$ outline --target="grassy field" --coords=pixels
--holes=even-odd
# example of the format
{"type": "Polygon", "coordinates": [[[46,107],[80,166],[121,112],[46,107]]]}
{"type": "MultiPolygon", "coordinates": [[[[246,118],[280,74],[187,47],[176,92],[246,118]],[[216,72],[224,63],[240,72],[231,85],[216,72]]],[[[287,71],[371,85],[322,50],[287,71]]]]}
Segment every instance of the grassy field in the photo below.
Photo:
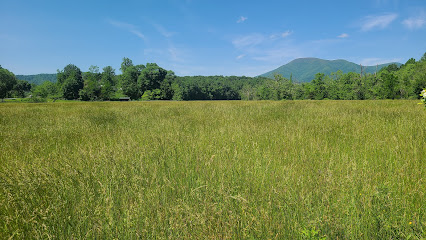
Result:
{"type": "Polygon", "coordinates": [[[38,104],[16,103],[0,103],[0,239],[48,239],[52,238],[73,239],[314,239],[426,239],[426,109],[415,101],[389,101],[275,101],[156,102],[42,103],[38,104]]]}

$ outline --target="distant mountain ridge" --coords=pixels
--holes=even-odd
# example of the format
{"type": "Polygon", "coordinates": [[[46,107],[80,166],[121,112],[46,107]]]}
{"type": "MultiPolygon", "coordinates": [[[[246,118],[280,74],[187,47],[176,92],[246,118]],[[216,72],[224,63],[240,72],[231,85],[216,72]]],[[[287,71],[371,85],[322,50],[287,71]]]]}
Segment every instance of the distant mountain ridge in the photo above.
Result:
{"type": "MultiPolygon", "coordinates": [[[[340,70],[344,73],[353,72],[360,73],[361,69],[360,65],[349,61],[340,59],[338,60],[327,60],[316,58],[300,58],[292,61],[276,69],[261,75],[260,76],[271,78],[274,78],[274,74],[280,74],[284,77],[289,79],[292,75],[292,80],[298,82],[309,82],[314,78],[316,73],[323,73],[327,75],[340,70]]],[[[368,73],[374,73],[376,70],[376,66],[363,66],[363,72],[368,73]]],[[[402,64],[393,62],[389,63],[377,65],[377,71],[391,64],[396,64],[399,66],[402,64]]]]}
{"type": "Polygon", "coordinates": [[[54,74],[45,74],[27,75],[16,75],[17,79],[27,81],[32,84],[33,83],[37,85],[39,85],[43,83],[45,81],[49,81],[55,83],[57,82],[57,75],[56,73],[54,74]]]}

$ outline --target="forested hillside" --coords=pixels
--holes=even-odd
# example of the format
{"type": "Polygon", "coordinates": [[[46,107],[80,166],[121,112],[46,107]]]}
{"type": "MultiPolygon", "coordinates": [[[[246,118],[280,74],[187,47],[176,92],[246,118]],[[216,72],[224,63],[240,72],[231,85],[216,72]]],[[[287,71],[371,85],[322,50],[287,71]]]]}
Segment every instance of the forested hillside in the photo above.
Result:
{"type": "Polygon", "coordinates": [[[39,85],[46,81],[53,82],[51,83],[56,83],[57,79],[57,74],[38,74],[34,75],[16,75],[17,79],[26,81],[30,83],[30,84],[34,84],[39,85]]]}
{"type": "Polygon", "coordinates": [[[296,82],[309,82],[315,78],[315,74],[320,73],[324,73],[326,76],[334,72],[341,71],[345,73],[353,72],[361,74],[361,69],[365,73],[369,73],[371,74],[382,69],[382,68],[392,64],[401,65],[400,63],[388,63],[375,66],[362,66],[358,64],[344,60],[326,60],[315,58],[301,58],[293,60],[289,63],[282,66],[276,69],[261,75],[265,77],[272,78],[277,74],[279,74],[286,78],[291,79],[296,82]]]}

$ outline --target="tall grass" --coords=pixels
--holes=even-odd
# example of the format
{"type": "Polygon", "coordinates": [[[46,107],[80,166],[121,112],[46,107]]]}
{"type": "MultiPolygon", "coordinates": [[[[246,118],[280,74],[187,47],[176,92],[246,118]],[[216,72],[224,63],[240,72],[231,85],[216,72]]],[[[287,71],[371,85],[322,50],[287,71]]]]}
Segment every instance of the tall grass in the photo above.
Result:
{"type": "Polygon", "coordinates": [[[0,105],[0,239],[49,239],[53,238],[72,239],[281,239],[303,239],[308,231],[317,230],[316,238],[339,239],[425,239],[426,233],[426,111],[414,101],[294,101],[272,102],[217,101],[213,102],[128,102],[19,104],[9,103],[0,105]]]}

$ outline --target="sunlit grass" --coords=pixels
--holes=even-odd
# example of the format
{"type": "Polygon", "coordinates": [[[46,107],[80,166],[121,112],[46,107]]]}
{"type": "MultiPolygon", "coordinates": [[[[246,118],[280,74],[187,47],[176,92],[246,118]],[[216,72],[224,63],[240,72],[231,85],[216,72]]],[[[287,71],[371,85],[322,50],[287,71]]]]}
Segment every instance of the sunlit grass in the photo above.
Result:
{"type": "Polygon", "coordinates": [[[168,239],[303,239],[302,231],[315,229],[329,239],[385,239],[400,238],[423,239],[426,233],[426,110],[415,101],[283,101],[279,102],[209,101],[203,102],[128,102],[16,104],[10,103],[0,105],[0,239],[17,238],[29,238],[168,239]]]}

